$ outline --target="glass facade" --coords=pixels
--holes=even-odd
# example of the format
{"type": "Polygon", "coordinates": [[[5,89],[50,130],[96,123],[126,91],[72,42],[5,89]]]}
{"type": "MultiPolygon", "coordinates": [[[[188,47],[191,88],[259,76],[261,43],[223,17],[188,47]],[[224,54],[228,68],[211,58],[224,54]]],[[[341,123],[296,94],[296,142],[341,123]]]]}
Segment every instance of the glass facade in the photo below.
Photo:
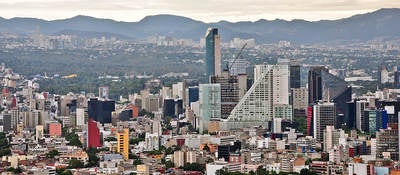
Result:
{"type": "Polygon", "coordinates": [[[199,128],[201,133],[202,133],[206,130],[208,130],[208,124],[211,118],[212,119],[220,119],[221,117],[221,93],[220,95],[221,89],[220,84],[200,84],[199,87],[199,91],[200,113],[200,128],[199,128]]]}
{"type": "Polygon", "coordinates": [[[218,34],[218,29],[216,28],[209,28],[207,31],[205,38],[206,44],[206,76],[209,77],[213,75],[219,75],[221,63],[220,55],[219,47],[220,49],[219,43],[220,45],[219,40],[220,38],[218,34]],[[219,65],[219,70],[218,68],[219,65]]]}

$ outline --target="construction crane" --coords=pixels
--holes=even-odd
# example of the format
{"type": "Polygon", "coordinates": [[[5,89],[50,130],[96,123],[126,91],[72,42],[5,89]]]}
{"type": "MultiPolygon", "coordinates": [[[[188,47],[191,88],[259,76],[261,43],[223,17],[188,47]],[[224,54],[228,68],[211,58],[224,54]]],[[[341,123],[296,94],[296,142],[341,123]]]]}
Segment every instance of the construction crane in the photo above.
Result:
{"type": "Polygon", "coordinates": [[[243,50],[247,45],[247,43],[245,43],[241,48],[240,50],[232,62],[228,69],[228,71],[231,71],[231,69],[233,65],[240,56],[243,50]]]}

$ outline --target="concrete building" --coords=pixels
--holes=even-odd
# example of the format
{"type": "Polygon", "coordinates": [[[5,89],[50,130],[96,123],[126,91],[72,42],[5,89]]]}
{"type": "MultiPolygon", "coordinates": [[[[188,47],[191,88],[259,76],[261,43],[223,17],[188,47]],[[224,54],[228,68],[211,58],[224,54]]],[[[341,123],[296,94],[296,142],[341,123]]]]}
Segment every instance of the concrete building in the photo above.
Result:
{"type": "Polygon", "coordinates": [[[399,161],[399,140],[398,129],[396,128],[392,128],[388,127],[388,129],[380,129],[380,130],[376,132],[376,157],[379,158],[389,158],[395,161],[399,161]]]}
{"type": "Polygon", "coordinates": [[[324,131],[326,128],[326,126],[333,126],[335,125],[336,111],[335,104],[333,103],[327,102],[324,102],[316,104],[313,107],[313,121],[314,137],[317,141],[322,142],[323,140],[323,135],[324,131]]]}
{"type": "Polygon", "coordinates": [[[185,152],[181,151],[175,151],[174,153],[174,157],[173,159],[175,167],[183,167],[185,163],[185,152]]]}
{"type": "Polygon", "coordinates": [[[62,133],[62,127],[60,123],[49,123],[48,126],[49,135],[52,137],[60,137],[62,133]]]}
{"type": "Polygon", "coordinates": [[[158,134],[152,134],[146,133],[145,138],[145,150],[148,151],[158,150],[159,148],[160,142],[160,138],[158,134]]]}
{"type": "Polygon", "coordinates": [[[116,133],[117,143],[117,152],[123,155],[124,159],[127,160],[129,159],[129,152],[128,154],[129,148],[129,130],[130,129],[126,128],[122,130],[121,130],[116,133]]]}
{"type": "Polygon", "coordinates": [[[211,80],[210,78],[212,84],[220,84],[221,92],[220,91],[221,97],[221,117],[223,118],[227,118],[230,114],[239,101],[240,100],[239,95],[240,88],[238,78],[237,76],[232,76],[230,75],[228,70],[224,70],[220,76],[211,76],[211,80]]]}
{"type": "Polygon", "coordinates": [[[333,126],[326,126],[326,128],[324,131],[323,139],[324,151],[328,151],[334,147],[335,145],[338,146],[339,146],[339,139],[341,138],[345,138],[344,131],[345,130],[339,129],[335,129],[335,127],[333,126]]]}

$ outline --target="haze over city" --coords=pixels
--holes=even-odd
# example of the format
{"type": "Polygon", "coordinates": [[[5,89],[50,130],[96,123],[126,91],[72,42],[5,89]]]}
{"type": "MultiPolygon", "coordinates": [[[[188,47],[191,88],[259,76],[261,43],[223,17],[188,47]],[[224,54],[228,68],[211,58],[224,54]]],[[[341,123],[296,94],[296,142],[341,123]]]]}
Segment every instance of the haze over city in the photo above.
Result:
{"type": "Polygon", "coordinates": [[[117,20],[131,22],[138,21],[144,17],[149,15],[168,14],[183,16],[206,22],[217,22],[223,20],[234,22],[241,21],[255,21],[261,19],[269,19],[267,20],[282,19],[288,20],[297,19],[301,19],[313,21],[322,20],[329,20],[343,18],[358,14],[374,11],[381,8],[400,8],[400,1],[394,0],[307,0],[303,1],[295,0],[253,0],[249,1],[237,0],[207,0],[201,1],[171,0],[167,1],[161,0],[151,0],[147,1],[131,0],[115,0],[111,1],[105,0],[98,0],[94,1],[90,0],[14,0],[10,1],[4,0],[0,0],[0,16],[5,18],[22,17],[31,17],[49,20],[69,18],[78,15],[83,15],[117,20]]]}

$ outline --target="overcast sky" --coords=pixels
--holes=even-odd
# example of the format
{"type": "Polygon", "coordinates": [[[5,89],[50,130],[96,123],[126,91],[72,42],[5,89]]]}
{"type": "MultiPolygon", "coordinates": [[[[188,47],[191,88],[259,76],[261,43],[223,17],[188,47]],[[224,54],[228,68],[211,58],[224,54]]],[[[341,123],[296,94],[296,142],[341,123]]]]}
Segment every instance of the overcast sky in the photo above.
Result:
{"type": "Polygon", "coordinates": [[[347,17],[357,14],[369,12],[382,8],[400,8],[400,0],[0,0],[0,16],[5,18],[20,17],[34,17],[48,20],[69,18],[78,15],[84,15],[102,18],[107,18],[122,21],[138,21],[147,15],[164,14],[171,14],[189,17],[198,20],[206,22],[216,22],[222,20],[227,20],[232,22],[241,21],[255,21],[259,19],[267,19],[271,20],[279,18],[288,20],[297,19],[304,19],[313,21],[324,19],[335,19],[347,17]]]}

